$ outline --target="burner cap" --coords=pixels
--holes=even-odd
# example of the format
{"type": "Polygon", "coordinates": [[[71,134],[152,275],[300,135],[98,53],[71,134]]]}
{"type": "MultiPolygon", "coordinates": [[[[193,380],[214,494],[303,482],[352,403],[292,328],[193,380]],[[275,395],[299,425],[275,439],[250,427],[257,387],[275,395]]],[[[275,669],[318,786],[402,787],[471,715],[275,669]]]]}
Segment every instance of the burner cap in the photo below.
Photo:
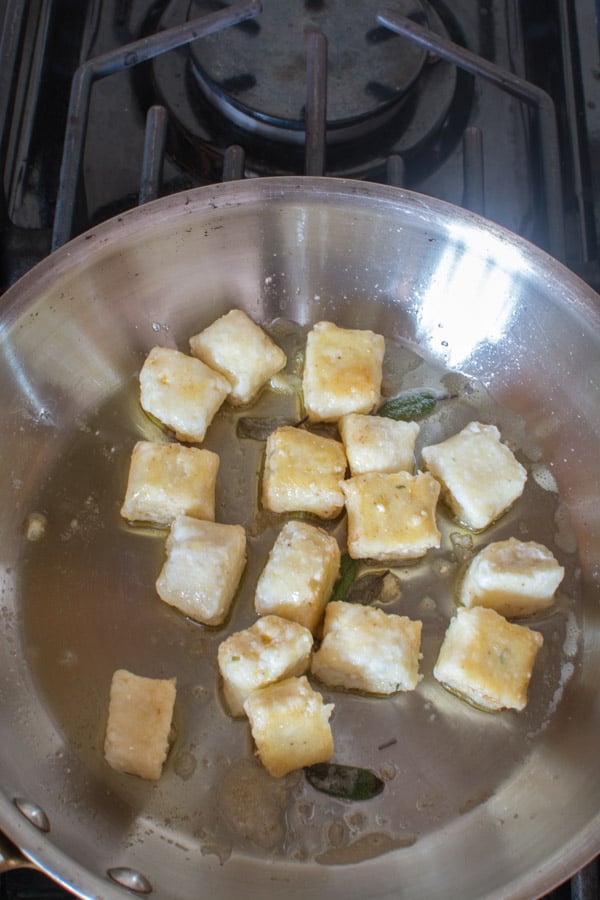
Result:
{"type": "MultiPolygon", "coordinates": [[[[342,140],[359,135],[362,127],[370,129],[395,113],[420,74],[428,55],[424,49],[377,24],[376,16],[382,0],[263,0],[263,12],[255,19],[244,22],[194,43],[190,49],[194,73],[205,97],[239,125],[266,136],[295,142],[303,140],[306,90],[306,34],[312,30],[320,30],[328,39],[327,123],[330,140],[342,140]]],[[[395,0],[399,13],[428,25],[427,11],[422,0],[395,0]]],[[[228,5],[218,0],[195,0],[190,4],[188,19],[198,17],[228,5]]]]}

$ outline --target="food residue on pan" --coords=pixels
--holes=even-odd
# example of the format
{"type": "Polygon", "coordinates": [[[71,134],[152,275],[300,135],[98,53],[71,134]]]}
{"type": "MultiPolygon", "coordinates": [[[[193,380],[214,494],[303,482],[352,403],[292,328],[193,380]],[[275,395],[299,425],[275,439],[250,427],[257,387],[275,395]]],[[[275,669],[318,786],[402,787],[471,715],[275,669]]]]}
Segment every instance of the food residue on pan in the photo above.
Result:
{"type": "Polygon", "coordinates": [[[24,524],[24,534],[27,540],[32,541],[39,541],[44,537],[48,523],[46,515],[40,512],[32,512],[27,517],[24,524]]]}

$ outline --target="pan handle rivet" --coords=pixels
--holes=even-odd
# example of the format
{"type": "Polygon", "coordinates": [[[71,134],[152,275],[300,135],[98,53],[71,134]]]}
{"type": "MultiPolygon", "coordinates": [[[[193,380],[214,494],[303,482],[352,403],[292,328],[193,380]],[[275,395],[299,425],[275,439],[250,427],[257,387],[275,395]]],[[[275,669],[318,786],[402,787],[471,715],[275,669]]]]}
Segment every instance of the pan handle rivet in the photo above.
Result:
{"type": "Polygon", "coordinates": [[[48,818],[43,809],[36,804],[18,796],[14,801],[15,806],[28,821],[41,831],[46,832],[50,832],[50,823],[48,818]]]}
{"type": "Polygon", "coordinates": [[[124,888],[143,894],[148,894],[152,892],[152,886],[146,877],[136,870],[126,867],[116,867],[108,870],[107,873],[111,879],[124,888]]]}

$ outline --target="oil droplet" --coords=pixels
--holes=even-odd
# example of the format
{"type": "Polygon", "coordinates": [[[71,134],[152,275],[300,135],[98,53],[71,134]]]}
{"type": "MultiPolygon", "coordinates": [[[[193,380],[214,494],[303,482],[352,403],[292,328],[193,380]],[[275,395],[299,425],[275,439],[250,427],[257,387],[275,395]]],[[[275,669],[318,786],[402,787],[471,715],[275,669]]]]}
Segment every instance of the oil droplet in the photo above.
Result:
{"type": "Polygon", "coordinates": [[[546,466],[535,463],[531,468],[531,471],[533,478],[538,486],[544,490],[549,492],[558,493],[558,486],[554,477],[546,466]]]}
{"type": "Polygon", "coordinates": [[[457,560],[462,561],[466,559],[471,553],[473,549],[473,540],[471,535],[458,532],[453,532],[450,536],[450,538],[453,548],[457,560]]]}
{"type": "Polygon", "coordinates": [[[47,518],[43,513],[37,512],[33,512],[27,516],[24,526],[24,533],[27,540],[34,542],[39,540],[44,537],[47,525],[47,518]]]}
{"type": "Polygon", "coordinates": [[[174,758],[174,770],[177,776],[178,776],[184,780],[188,780],[193,775],[197,765],[196,757],[190,751],[182,751],[174,758]]]}

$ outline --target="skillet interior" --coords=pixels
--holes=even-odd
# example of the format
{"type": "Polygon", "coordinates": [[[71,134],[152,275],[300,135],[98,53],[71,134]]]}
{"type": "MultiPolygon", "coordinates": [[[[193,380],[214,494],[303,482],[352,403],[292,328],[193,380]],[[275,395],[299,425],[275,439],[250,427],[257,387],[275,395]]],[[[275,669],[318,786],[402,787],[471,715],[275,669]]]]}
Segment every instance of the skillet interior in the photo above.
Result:
{"type": "MultiPolygon", "coordinates": [[[[157,201],[83,235],[40,265],[5,295],[1,337],[2,477],[2,795],[0,825],[36,862],[83,896],[121,896],[105,872],[126,865],[146,875],[157,897],[255,897],[444,897],[527,897],[542,894],[599,852],[600,774],[597,767],[599,646],[600,319],[596,295],[563,267],[513,235],[462,210],[407,192],[337,179],[268,179],[211,187],[157,201]],[[554,479],[571,518],[543,507],[544,528],[560,538],[577,592],[572,676],[563,685],[555,671],[542,686],[551,720],[483,716],[441,692],[426,678],[419,694],[387,707],[387,725],[400,737],[390,755],[404,808],[392,831],[392,851],[355,864],[329,865],[296,858],[285,861],[247,841],[235,852],[205,827],[223,797],[214,788],[214,771],[252,754],[244,724],[231,724],[216,707],[213,638],[155,603],[152,584],[161,555],[161,534],[128,530],[118,518],[130,449],[136,439],[161,435],[137,407],[136,375],[147,351],[157,343],[186,349],[187,338],[234,305],[265,323],[281,317],[306,325],[327,317],[349,327],[368,327],[420,351],[435,367],[456,370],[480,381],[517,431],[524,425],[530,465],[538,453],[554,479]],[[178,734],[169,768],[157,786],[109,772],[101,758],[108,681],[114,668],[122,665],[150,675],[179,677],[178,734]],[[51,831],[40,833],[15,808],[14,798],[27,798],[47,812],[51,831]],[[42,541],[25,541],[22,525],[33,511],[47,517],[42,541]],[[441,747],[435,719],[454,740],[441,747]],[[578,558],[571,553],[571,533],[578,539],[578,558]]],[[[239,476],[261,464],[259,449],[228,448],[224,459],[231,476],[220,488],[221,519],[234,521],[255,503],[256,483],[239,476]]],[[[338,720],[357,747],[372,723],[359,701],[348,700],[338,720]]],[[[249,592],[260,566],[260,552],[252,556],[243,583],[249,592]]],[[[288,824],[311,829],[310,815],[296,812],[288,824]]],[[[385,850],[390,830],[382,813],[379,832],[385,850]]],[[[342,806],[335,814],[348,828],[349,810],[342,806]]],[[[269,533],[255,534],[255,546],[265,548],[269,533]]],[[[353,827],[361,835],[360,811],[353,827]]]]}

